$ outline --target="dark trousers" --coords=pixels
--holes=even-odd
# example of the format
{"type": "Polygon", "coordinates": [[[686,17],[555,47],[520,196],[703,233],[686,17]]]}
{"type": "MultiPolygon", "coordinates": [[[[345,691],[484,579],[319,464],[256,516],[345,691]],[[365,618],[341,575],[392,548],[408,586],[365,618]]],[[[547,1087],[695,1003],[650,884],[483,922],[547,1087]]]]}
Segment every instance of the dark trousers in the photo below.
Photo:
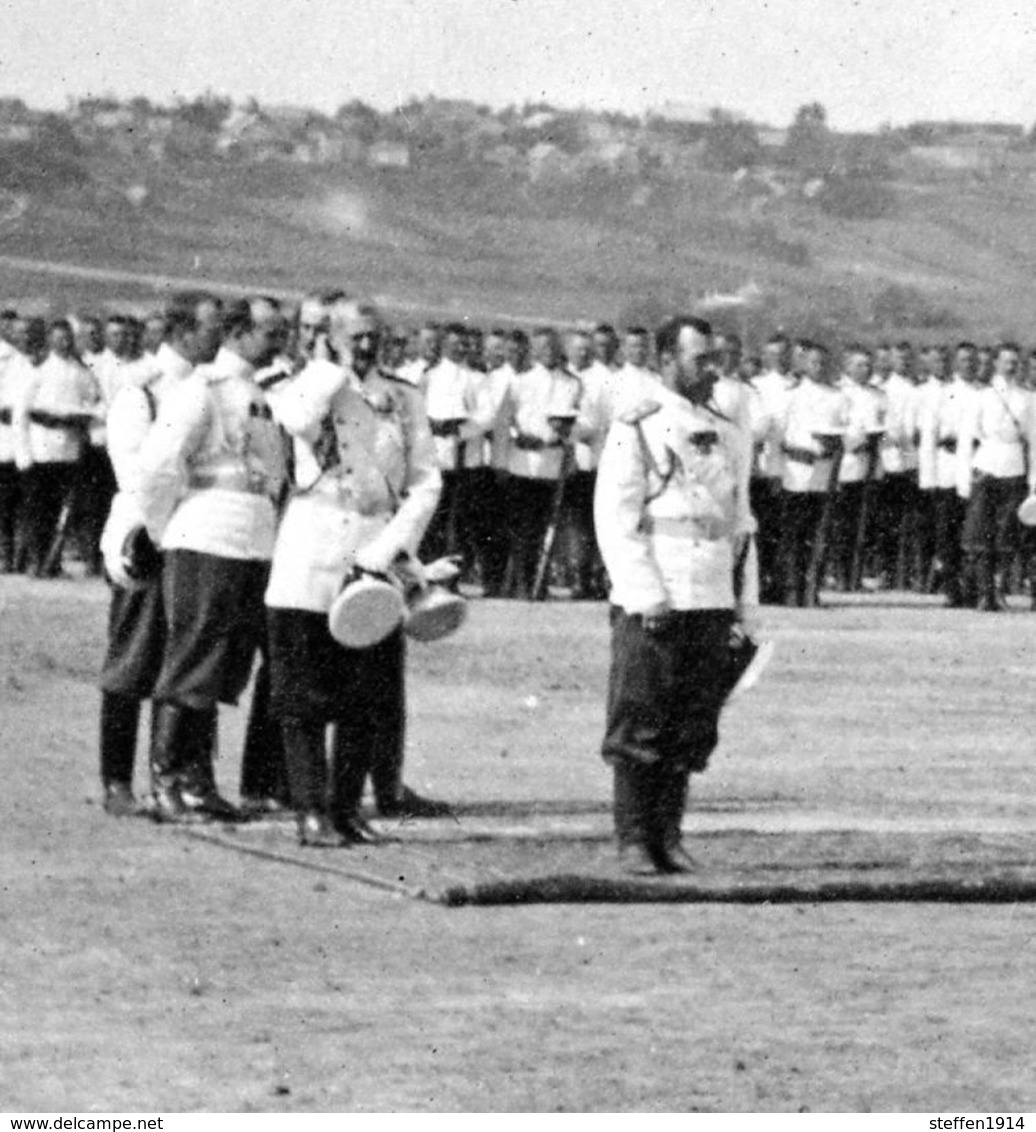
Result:
{"type": "Polygon", "coordinates": [[[435,512],[421,544],[420,557],[423,562],[432,561],[445,555],[459,555],[462,560],[464,573],[470,575],[479,559],[485,540],[485,496],[487,489],[487,480],[492,478],[492,470],[485,468],[442,471],[442,492],[435,512]]]}
{"type": "Polygon", "coordinates": [[[271,688],[270,665],[267,655],[263,652],[254,682],[241,764],[239,792],[243,799],[272,799],[287,805],[289,797],[288,769],[281,730],[271,711],[271,688]]]}
{"type": "Polygon", "coordinates": [[[480,542],[480,570],[485,597],[503,596],[510,548],[507,508],[508,504],[508,489],[506,473],[485,468],[484,489],[481,511],[482,519],[480,542]]]}
{"type": "Polygon", "coordinates": [[[914,549],[918,508],[917,472],[889,473],[881,480],[880,507],[880,521],[875,527],[880,532],[879,551],[882,572],[888,586],[895,588],[907,587],[911,581],[911,561],[914,549]]]}
{"type": "Polygon", "coordinates": [[[594,496],[597,475],[595,471],[575,470],[566,478],[564,494],[566,565],[574,597],[605,597],[604,568],[596,540],[594,522],[594,496]]]}
{"type": "Polygon", "coordinates": [[[935,565],[941,589],[948,597],[955,598],[959,595],[961,584],[962,556],[961,535],[967,504],[953,488],[939,488],[930,492],[934,534],[935,565]]]}
{"type": "Polygon", "coordinates": [[[998,477],[978,472],[973,479],[970,498],[967,504],[961,537],[963,550],[966,554],[986,557],[995,563],[1003,564],[1018,550],[1021,538],[1021,526],[1017,518],[1017,508],[1026,496],[1025,476],[1009,477],[998,477]]]}
{"type": "Polygon", "coordinates": [[[7,573],[12,572],[19,568],[18,560],[21,540],[19,533],[19,502],[21,491],[20,474],[14,462],[2,462],[0,466],[0,571],[7,573]]]}
{"type": "Polygon", "coordinates": [[[130,785],[133,778],[141,702],[151,696],[162,664],[166,634],[161,579],[157,577],[145,585],[132,589],[112,586],[109,610],[107,646],[99,681],[101,692],[99,743],[100,778],[105,785],[117,782],[130,785]]]}
{"type": "Polygon", "coordinates": [[[508,509],[510,524],[511,562],[514,595],[522,600],[530,600],[533,595],[533,586],[539,559],[550,517],[557,484],[552,480],[512,476],[509,482],[508,509]]]}
{"type": "Polygon", "coordinates": [[[755,477],[750,482],[750,505],[758,524],[758,531],[756,535],[759,576],[760,598],[765,604],[779,604],[783,599],[783,579],[780,556],[782,512],[782,491],[780,479],[755,477]]]}
{"type": "Polygon", "coordinates": [[[608,685],[606,731],[601,754],[607,762],[626,762],[638,765],[662,764],[673,770],[702,772],[718,742],[718,723],[726,692],[719,674],[725,672],[733,615],[729,610],[686,611],[672,614],[669,626],[661,633],[647,632],[640,616],[611,607],[611,662],[608,685]]]}
{"type": "Polygon", "coordinates": [[[312,784],[321,777],[301,765],[303,760],[314,758],[312,736],[333,723],[330,805],[332,816],[348,817],[357,810],[369,775],[379,808],[390,809],[402,792],[402,769],[405,744],[405,637],[401,629],[368,649],[348,649],[332,640],[325,615],[307,611],[270,609],[271,711],[284,728],[293,794],[312,800],[312,784]],[[306,735],[305,741],[295,742],[291,736],[306,735]]]}
{"type": "MultiPolygon", "coordinates": [[[[25,570],[39,576],[43,572],[46,559],[54,538],[63,504],[68,497],[79,468],[79,464],[50,462],[35,464],[22,473],[22,494],[19,520],[25,538],[25,570]]],[[[54,572],[60,569],[59,561],[54,572]]]]}
{"type": "Polygon", "coordinates": [[[162,666],[154,692],[155,700],[169,701],[197,711],[211,711],[219,703],[235,704],[247,685],[257,651],[265,650],[265,611],[264,598],[269,572],[268,561],[231,559],[188,550],[173,549],[165,554],[162,580],[167,632],[167,640],[162,666]]]}
{"type": "MultiPolygon", "coordinates": [[[[823,519],[826,494],[819,492],[784,492],[782,503],[782,532],[781,551],[785,604],[803,606],[807,604],[809,593],[810,570],[814,560],[817,540],[823,519]]],[[[818,562],[818,585],[823,579],[824,563],[818,562]]]]}
{"type": "Polygon", "coordinates": [[[837,584],[844,592],[851,589],[853,559],[864,502],[866,486],[863,481],[839,484],[831,541],[831,563],[837,584]]]}
{"type": "Polygon", "coordinates": [[[80,482],[75,521],[75,532],[80,555],[87,567],[88,574],[100,575],[103,566],[100,548],[100,540],[117,488],[116,478],[106,448],[92,445],[85,449],[79,472],[80,482]]]}

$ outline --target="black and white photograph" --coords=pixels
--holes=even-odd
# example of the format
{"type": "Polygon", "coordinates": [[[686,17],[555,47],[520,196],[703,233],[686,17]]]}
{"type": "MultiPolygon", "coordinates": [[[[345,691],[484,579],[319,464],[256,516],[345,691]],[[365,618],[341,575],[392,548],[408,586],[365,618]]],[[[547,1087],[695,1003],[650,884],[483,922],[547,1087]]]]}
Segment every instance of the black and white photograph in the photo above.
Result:
{"type": "Polygon", "coordinates": [[[0,1113],[8,1129],[186,1129],[250,1117],[284,1129],[301,1114],[741,1114],[783,1128],[798,1114],[881,1114],[901,1128],[1036,1130],[1036,10],[1014,0],[1,0],[0,37],[0,1113]]]}

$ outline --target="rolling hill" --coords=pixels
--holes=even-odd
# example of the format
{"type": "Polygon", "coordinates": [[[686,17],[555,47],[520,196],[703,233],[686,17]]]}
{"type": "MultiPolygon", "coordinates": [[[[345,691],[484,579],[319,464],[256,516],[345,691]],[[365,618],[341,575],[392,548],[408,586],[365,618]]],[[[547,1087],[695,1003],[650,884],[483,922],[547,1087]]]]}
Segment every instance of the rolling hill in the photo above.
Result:
{"type": "Polygon", "coordinates": [[[465,315],[482,324],[509,319],[518,322],[653,319],[671,308],[692,306],[704,293],[758,285],[760,300],[753,308],[719,315],[756,338],[779,323],[791,329],[836,336],[1028,337],[1034,307],[1030,295],[1036,262],[1036,182],[1023,173],[998,182],[970,178],[890,183],[893,205],[877,220],[841,220],[800,199],[764,199],[746,194],[729,175],[696,170],[678,184],[626,179],[533,185],[513,183],[498,173],[331,169],[276,162],[249,165],[211,160],[141,166],[108,158],[89,160],[89,182],[81,187],[7,197],[0,206],[0,294],[8,304],[51,310],[147,307],[164,288],[154,276],[298,294],[309,287],[342,286],[376,296],[400,319],[465,315]]]}

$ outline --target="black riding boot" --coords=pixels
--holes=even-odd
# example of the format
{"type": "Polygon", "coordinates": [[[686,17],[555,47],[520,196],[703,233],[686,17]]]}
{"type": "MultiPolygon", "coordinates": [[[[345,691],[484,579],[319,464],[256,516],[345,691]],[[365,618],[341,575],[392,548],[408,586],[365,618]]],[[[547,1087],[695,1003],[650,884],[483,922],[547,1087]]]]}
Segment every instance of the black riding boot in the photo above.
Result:
{"type": "Polygon", "coordinates": [[[657,838],[653,836],[652,824],[656,774],[655,767],[618,759],[613,764],[613,814],[618,847],[620,868],[624,873],[634,876],[656,875],[664,870],[659,858],[657,838]]]}
{"type": "Polygon", "coordinates": [[[113,816],[129,816],[140,812],[132,793],[132,787],[140,709],[140,702],[136,697],[102,691],[101,700],[99,745],[100,775],[104,791],[104,810],[113,816]]]}
{"type": "Polygon", "coordinates": [[[1002,612],[1005,608],[1001,601],[998,593],[996,576],[993,559],[989,554],[976,555],[976,574],[978,589],[978,610],[986,612],[1002,612]]]}
{"type": "Polygon", "coordinates": [[[185,803],[181,792],[183,775],[191,770],[194,753],[192,728],[194,712],[176,703],[165,701],[154,705],[149,757],[151,780],[152,816],[156,821],[181,823],[200,819],[200,815],[193,814],[185,803]]]}
{"type": "Polygon", "coordinates": [[[341,847],[347,842],[333,827],[328,816],[327,788],[328,782],[324,724],[294,719],[286,719],[281,722],[281,732],[293,807],[296,812],[298,838],[300,845],[325,848],[341,847]]]}
{"type": "Polygon", "coordinates": [[[269,710],[270,692],[269,666],[264,661],[257,672],[247,723],[240,778],[240,793],[243,807],[253,813],[279,813],[289,806],[290,790],[287,756],[283,746],[281,730],[269,710]]]}
{"type": "Polygon", "coordinates": [[[374,737],[367,738],[361,735],[344,721],[337,721],[332,730],[332,759],[331,816],[334,827],[348,840],[355,843],[373,843],[381,840],[380,835],[362,818],[361,807],[367,775],[372,770],[370,748],[374,737]]]}
{"type": "Polygon", "coordinates": [[[242,821],[242,813],[218,792],[215,778],[214,763],[218,732],[217,708],[207,709],[190,711],[187,726],[190,760],[181,777],[181,796],[188,809],[211,818],[227,821],[242,821]]]}
{"type": "Polygon", "coordinates": [[[665,865],[670,872],[689,872],[695,869],[695,864],[682,843],[682,823],[687,801],[690,773],[686,768],[667,768],[660,781],[659,796],[663,827],[662,845],[665,865]]]}

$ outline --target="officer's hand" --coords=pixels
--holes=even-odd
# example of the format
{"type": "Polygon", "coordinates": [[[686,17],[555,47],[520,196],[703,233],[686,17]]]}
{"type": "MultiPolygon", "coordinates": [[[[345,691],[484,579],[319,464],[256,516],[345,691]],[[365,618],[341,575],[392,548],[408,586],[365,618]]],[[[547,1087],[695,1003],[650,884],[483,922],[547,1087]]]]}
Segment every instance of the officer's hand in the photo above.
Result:
{"type": "Polygon", "coordinates": [[[315,360],[326,361],[337,363],[339,360],[339,355],[332,344],[326,332],[322,332],[317,335],[313,349],[313,357],[315,360]]]}

